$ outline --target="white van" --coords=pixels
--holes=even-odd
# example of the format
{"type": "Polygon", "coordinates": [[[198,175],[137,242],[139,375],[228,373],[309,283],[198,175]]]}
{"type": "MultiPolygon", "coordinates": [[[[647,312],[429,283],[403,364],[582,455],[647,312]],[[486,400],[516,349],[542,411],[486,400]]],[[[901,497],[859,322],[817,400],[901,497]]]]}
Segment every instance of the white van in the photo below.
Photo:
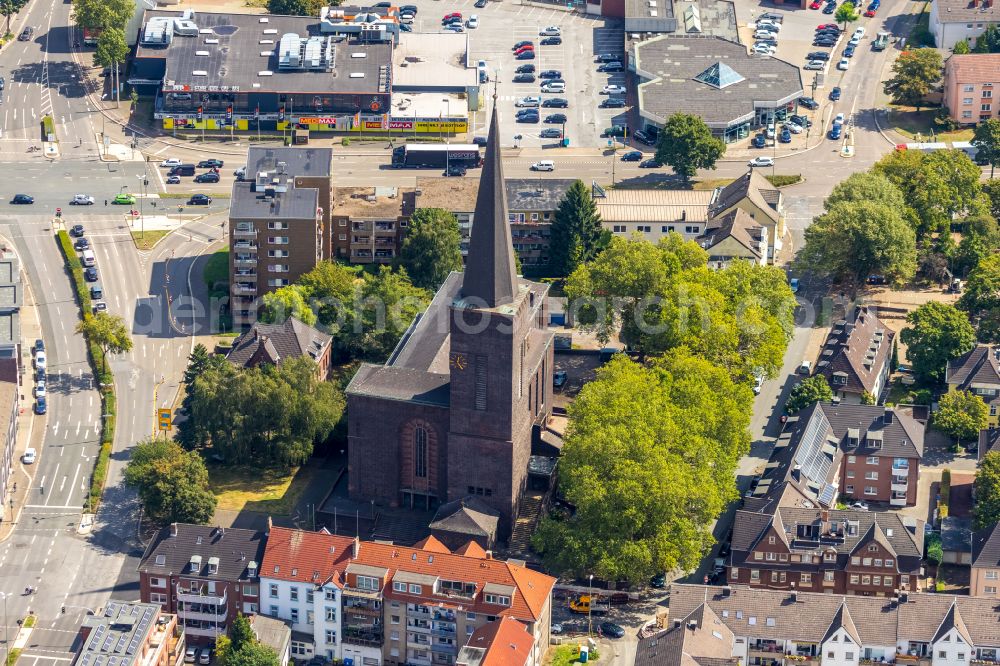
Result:
{"type": "Polygon", "coordinates": [[[92,250],[88,249],[83,251],[82,256],[82,262],[85,267],[91,267],[96,265],[96,258],[92,250]]]}
{"type": "Polygon", "coordinates": [[[531,165],[531,170],[538,171],[554,171],[555,166],[554,161],[550,160],[541,160],[531,165]]]}

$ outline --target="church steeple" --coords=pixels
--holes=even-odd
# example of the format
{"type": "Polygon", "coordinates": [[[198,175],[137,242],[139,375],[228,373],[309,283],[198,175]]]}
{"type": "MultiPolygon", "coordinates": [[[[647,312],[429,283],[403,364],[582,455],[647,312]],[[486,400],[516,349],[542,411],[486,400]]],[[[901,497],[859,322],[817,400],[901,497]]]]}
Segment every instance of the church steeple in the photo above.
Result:
{"type": "Polygon", "coordinates": [[[495,99],[474,215],[470,242],[462,288],[462,296],[466,299],[481,299],[489,308],[511,303],[517,293],[517,277],[514,259],[498,133],[498,123],[495,99]]]}

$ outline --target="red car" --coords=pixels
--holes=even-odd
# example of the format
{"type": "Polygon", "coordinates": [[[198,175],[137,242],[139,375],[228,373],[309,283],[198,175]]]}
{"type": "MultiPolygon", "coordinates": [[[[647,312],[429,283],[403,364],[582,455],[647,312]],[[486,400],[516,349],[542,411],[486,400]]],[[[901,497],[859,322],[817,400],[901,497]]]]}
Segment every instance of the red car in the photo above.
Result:
{"type": "Polygon", "coordinates": [[[820,9],[821,5],[821,3],[817,0],[815,0],[809,5],[810,9],[816,10],[820,9]]]}
{"type": "Polygon", "coordinates": [[[523,53],[529,51],[534,52],[534,46],[529,44],[521,47],[514,52],[515,57],[523,53]]]}
{"type": "Polygon", "coordinates": [[[457,18],[461,19],[463,15],[459,12],[454,12],[452,13],[447,14],[443,17],[442,21],[447,21],[453,18],[457,18]]]}
{"type": "Polygon", "coordinates": [[[864,16],[867,17],[874,17],[876,14],[876,10],[872,9],[869,9],[865,11],[864,16]]]}
{"type": "Polygon", "coordinates": [[[818,31],[826,29],[835,29],[839,27],[838,25],[834,24],[821,24],[817,26],[816,31],[818,31]]]}

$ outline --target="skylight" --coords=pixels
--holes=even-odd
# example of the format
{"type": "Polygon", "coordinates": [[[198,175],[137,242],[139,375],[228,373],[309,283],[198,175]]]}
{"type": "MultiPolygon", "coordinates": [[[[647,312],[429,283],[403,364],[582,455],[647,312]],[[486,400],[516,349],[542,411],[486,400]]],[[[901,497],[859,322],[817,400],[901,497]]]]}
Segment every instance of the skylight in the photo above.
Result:
{"type": "Polygon", "coordinates": [[[744,81],[745,78],[734,70],[728,65],[721,62],[717,62],[698,75],[694,77],[695,80],[719,89],[723,89],[731,85],[744,81]]]}

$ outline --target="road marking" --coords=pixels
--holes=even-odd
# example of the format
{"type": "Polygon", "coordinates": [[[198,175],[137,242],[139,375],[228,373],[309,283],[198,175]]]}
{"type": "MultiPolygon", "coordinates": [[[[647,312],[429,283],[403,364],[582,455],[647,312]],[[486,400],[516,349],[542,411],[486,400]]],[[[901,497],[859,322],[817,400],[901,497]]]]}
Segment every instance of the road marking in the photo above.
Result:
{"type": "Polygon", "coordinates": [[[81,506],[82,505],[77,504],[73,505],[25,505],[25,508],[57,510],[58,509],[73,509],[80,510],[81,506]]]}

